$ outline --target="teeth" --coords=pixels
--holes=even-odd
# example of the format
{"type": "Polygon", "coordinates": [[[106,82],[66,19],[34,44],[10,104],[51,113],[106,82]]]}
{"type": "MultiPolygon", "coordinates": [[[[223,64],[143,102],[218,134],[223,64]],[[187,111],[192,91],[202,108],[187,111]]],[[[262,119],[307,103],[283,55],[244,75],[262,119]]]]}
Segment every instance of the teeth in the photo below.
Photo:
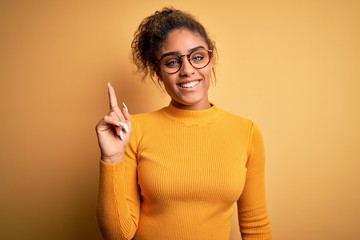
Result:
{"type": "Polygon", "coordinates": [[[199,81],[195,81],[191,82],[178,85],[183,88],[191,88],[197,86],[199,83],[199,81]]]}

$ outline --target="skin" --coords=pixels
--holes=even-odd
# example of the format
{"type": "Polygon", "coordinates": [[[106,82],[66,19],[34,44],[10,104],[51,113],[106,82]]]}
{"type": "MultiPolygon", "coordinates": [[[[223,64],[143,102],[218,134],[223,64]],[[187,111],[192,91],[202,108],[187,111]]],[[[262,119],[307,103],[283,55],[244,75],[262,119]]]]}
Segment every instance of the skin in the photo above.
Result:
{"type": "MultiPolygon", "coordinates": [[[[211,107],[208,98],[208,91],[210,86],[211,76],[212,62],[202,69],[195,69],[189,62],[187,58],[184,57],[181,69],[176,74],[170,74],[162,72],[158,76],[163,83],[166,90],[171,99],[171,103],[178,108],[190,110],[203,110],[211,107]],[[195,86],[190,88],[184,88],[179,85],[195,81],[199,83],[195,86]]],[[[96,131],[101,154],[101,159],[108,163],[118,163],[123,159],[125,151],[132,129],[131,116],[127,110],[126,105],[119,107],[114,88],[108,83],[109,107],[109,113],[100,120],[96,127],[96,131]]],[[[193,49],[200,46],[206,49],[209,49],[203,38],[198,34],[185,29],[178,29],[170,32],[159,53],[159,58],[164,54],[170,52],[176,52],[179,54],[188,54],[193,49]]]]}
{"type": "Polygon", "coordinates": [[[101,151],[101,159],[106,162],[111,163],[117,163],[124,157],[125,149],[129,141],[129,139],[132,129],[131,121],[131,117],[127,110],[126,104],[121,109],[118,105],[118,103],[114,89],[109,82],[108,87],[109,103],[110,109],[109,113],[100,120],[96,127],[96,131],[98,139],[99,146],[101,151]],[[121,140],[120,136],[120,131],[122,131],[123,138],[121,140]]]}
{"type": "MultiPolygon", "coordinates": [[[[174,106],[182,109],[191,110],[203,110],[208,108],[211,106],[208,99],[208,92],[210,85],[211,77],[212,61],[205,68],[199,69],[194,69],[186,57],[184,57],[180,71],[174,74],[170,74],[163,72],[161,72],[160,78],[164,85],[165,89],[172,100],[171,101],[174,106]],[[192,88],[183,88],[178,85],[193,81],[199,81],[198,85],[192,88]]],[[[198,34],[185,29],[178,29],[170,32],[159,53],[159,58],[163,55],[170,52],[176,52],[181,55],[187,54],[196,47],[203,46],[204,50],[209,48],[203,38],[198,34]]]]}

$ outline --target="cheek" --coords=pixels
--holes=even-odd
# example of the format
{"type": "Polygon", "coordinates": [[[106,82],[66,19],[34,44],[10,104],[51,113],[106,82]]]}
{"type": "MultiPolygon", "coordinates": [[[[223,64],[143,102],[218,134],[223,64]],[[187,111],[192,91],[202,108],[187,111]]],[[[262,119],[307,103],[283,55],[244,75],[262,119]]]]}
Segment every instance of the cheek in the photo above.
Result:
{"type": "Polygon", "coordinates": [[[168,93],[171,92],[175,91],[174,90],[174,87],[175,83],[173,82],[175,82],[171,77],[167,76],[166,77],[162,77],[161,80],[163,85],[165,89],[168,93]]]}
{"type": "Polygon", "coordinates": [[[177,73],[175,74],[169,74],[163,73],[160,78],[163,83],[167,85],[172,85],[176,83],[178,77],[177,73]]]}
{"type": "Polygon", "coordinates": [[[212,66],[211,65],[207,66],[205,69],[201,69],[203,70],[199,73],[206,79],[204,80],[210,81],[212,76],[212,66]]]}

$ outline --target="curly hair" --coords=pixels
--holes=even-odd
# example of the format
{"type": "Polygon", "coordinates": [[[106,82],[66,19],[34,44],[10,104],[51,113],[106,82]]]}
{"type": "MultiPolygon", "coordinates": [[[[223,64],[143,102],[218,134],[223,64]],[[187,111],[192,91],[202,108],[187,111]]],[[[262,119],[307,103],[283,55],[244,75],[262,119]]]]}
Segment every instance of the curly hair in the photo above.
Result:
{"type": "MultiPolygon", "coordinates": [[[[157,11],[152,15],[146,18],[142,21],[134,35],[134,38],[131,44],[133,61],[136,66],[138,71],[143,73],[143,81],[148,75],[155,84],[154,78],[157,77],[158,84],[161,85],[160,72],[157,56],[158,56],[158,52],[161,48],[166,40],[169,33],[174,30],[184,28],[192,32],[198,33],[204,40],[212,51],[216,54],[216,49],[215,42],[209,38],[208,33],[195,17],[188,13],[169,7],[165,7],[161,11],[157,11]]],[[[215,77],[215,72],[213,67],[213,73],[215,77]]]]}

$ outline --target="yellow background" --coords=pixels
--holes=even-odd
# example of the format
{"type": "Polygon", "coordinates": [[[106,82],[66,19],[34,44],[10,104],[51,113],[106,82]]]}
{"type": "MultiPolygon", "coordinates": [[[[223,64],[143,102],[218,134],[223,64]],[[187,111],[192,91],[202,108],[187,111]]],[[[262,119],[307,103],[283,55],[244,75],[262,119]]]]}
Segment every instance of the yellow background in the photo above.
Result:
{"type": "MultiPolygon", "coordinates": [[[[120,101],[125,101],[132,113],[154,110],[168,104],[168,97],[150,83],[142,83],[130,62],[130,45],[134,31],[143,18],[164,6],[171,5],[191,12],[205,25],[217,43],[219,54],[217,69],[217,84],[211,90],[211,100],[224,109],[255,121],[263,131],[267,155],[266,180],[268,207],[275,240],[360,239],[358,228],[360,211],[360,65],[360,1],[341,0],[265,1],[162,1],[158,0],[116,1],[24,1],[0,1],[0,110],[1,116],[0,219],[0,239],[100,239],[94,215],[97,192],[99,154],[94,127],[98,121],[108,110],[106,82],[111,81],[115,87],[120,101]]],[[[233,239],[239,239],[234,227],[233,239]]]]}

